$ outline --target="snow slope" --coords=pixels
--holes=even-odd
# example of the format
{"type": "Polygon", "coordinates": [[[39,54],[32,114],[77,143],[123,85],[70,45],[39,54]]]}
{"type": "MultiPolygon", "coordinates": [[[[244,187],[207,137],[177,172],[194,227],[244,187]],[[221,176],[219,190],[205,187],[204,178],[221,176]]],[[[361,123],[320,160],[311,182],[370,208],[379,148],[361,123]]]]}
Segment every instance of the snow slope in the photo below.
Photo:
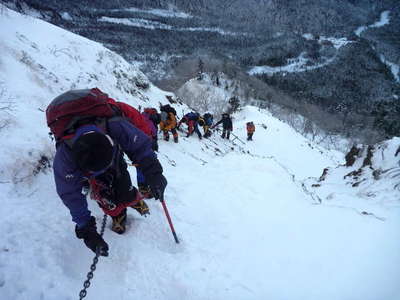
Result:
{"type": "MultiPolygon", "coordinates": [[[[129,230],[122,236],[113,234],[108,223],[104,236],[110,247],[110,257],[100,259],[86,299],[262,299],[395,300],[400,298],[400,289],[398,285],[400,256],[400,208],[395,206],[387,210],[384,221],[346,209],[316,204],[313,192],[304,187],[306,178],[319,176],[323,168],[336,165],[343,160],[343,155],[316,146],[265,111],[249,106],[234,116],[234,133],[241,139],[223,140],[216,133],[208,140],[181,136],[179,143],[160,141],[160,158],[169,182],[165,198],[181,243],[175,245],[160,204],[152,199],[148,201],[152,216],[143,219],[134,211],[128,212],[129,230]],[[253,142],[245,142],[245,123],[252,120],[257,126],[253,142]]],[[[34,176],[27,170],[24,178],[16,176],[13,171],[25,168],[24,163],[37,161],[36,153],[51,154],[52,144],[46,138],[47,130],[43,114],[37,108],[43,109],[54,96],[69,88],[96,84],[116,98],[138,105],[155,105],[165,100],[165,93],[154,88],[142,90],[123,77],[145,79],[135,68],[99,45],[40,21],[8,11],[0,17],[1,73],[2,85],[14,105],[10,115],[11,124],[0,131],[1,138],[8,143],[1,151],[0,266],[0,299],[77,299],[93,255],[74,235],[69,213],[57,197],[51,172],[45,169],[34,176]],[[22,50],[31,58],[30,67],[21,61],[22,50]],[[55,47],[68,52],[55,55],[48,50],[55,47]],[[58,80],[45,80],[51,72],[58,80]],[[102,61],[97,60],[102,50],[105,54],[102,61]]],[[[102,216],[96,204],[89,200],[92,212],[100,220],[102,216]]],[[[357,194],[348,199],[358,205],[357,194]]]]}
{"type": "Polygon", "coordinates": [[[333,168],[327,168],[318,180],[312,179],[307,180],[307,184],[319,197],[320,204],[341,207],[354,210],[359,213],[368,214],[384,221],[387,215],[393,207],[397,208],[399,204],[400,184],[400,138],[396,138],[371,146],[360,145],[353,148],[347,156],[347,161],[346,165],[340,165],[333,168]]]}
{"type": "Polygon", "coordinates": [[[0,113],[0,133],[3,139],[9,141],[10,146],[2,150],[0,168],[0,181],[19,181],[30,175],[35,165],[27,165],[27,161],[39,160],[43,154],[48,154],[53,148],[53,143],[48,137],[44,111],[51,100],[60,94],[70,89],[80,89],[98,87],[117,99],[124,101],[136,106],[159,106],[159,103],[169,103],[165,96],[173,94],[162,92],[151,84],[145,76],[138,70],[137,66],[127,63],[124,59],[97,43],[64,30],[40,20],[26,16],[22,16],[5,8],[0,18],[0,94],[2,98],[0,113]]]}

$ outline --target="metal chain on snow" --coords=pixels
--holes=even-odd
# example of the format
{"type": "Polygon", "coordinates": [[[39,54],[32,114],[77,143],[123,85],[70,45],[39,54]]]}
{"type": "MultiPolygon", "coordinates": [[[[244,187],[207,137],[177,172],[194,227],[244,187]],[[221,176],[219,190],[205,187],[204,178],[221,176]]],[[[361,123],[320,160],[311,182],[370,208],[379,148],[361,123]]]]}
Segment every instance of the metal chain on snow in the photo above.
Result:
{"type": "MultiPolygon", "coordinates": [[[[79,299],[82,300],[87,294],[87,290],[91,284],[90,281],[93,278],[94,274],[93,274],[96,269],[96,264],[98,263],[98,259],[100,255],[98,250],[97,252],[96,250],[96,254],[94,258],[93,257],[93,262],[90,267],[90,270],[87,275],[87,279],[84,281],[83,286],[84,288],[80,291],[79,295],[79,299]]],[[[105,213],[103,217],[100,233],[100,236],[103,236],[105,228],[107,217],[107,216],[105,213]]]]}

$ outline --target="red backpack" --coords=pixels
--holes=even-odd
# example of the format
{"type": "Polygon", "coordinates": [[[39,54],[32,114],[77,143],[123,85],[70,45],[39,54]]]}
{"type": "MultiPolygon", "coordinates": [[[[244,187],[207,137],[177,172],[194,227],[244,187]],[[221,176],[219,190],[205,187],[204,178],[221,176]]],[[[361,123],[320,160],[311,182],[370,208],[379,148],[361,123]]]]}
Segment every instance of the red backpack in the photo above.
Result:
{"type": "Polygon", "coordinates": [[[97,88],[78,90],[71,90],[62,94],[54,99],[47,107],[46,112],[47,124],[51,130],[51,134],[55,136],[57,142],[69,139],[73,136],[77,128],[86,124],[90,124],[101,125],[102,129],[106,130],[105,125],[105,121],[114,117],[124,117],[130,121],[133,125],[147,134],[151,136],[151,131],[146,122],[138,111],[130,105],[120,102],[114,100],[97,88]]]}
{"type": "Polygon", "coordinates": [[[144,111],[144,113],[148,114],[150,119],[154,124],[156,127],[161,121],[161,117],[160,113],[158,113],[157,109],[153,108],[145,108],[144,111]]]}
{"type": "Polygon", "coordinates": [[[110,98],[121,111],[122,112],[122,116],[126,118],[136,127],[142,131],[147,135],[151,137],[152,137],[152,129],[147,122],[143,116],[138,110],[131,106],[123,102],[116,102],[112,99],[110,98]]]}

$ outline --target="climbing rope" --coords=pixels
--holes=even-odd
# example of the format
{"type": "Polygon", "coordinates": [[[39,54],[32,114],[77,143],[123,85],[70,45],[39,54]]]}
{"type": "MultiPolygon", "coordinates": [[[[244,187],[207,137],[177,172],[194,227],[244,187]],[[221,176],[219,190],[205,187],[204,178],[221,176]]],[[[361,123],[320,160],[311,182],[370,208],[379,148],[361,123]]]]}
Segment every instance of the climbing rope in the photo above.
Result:
{"type": "MultiPolygon", "coordinates": [[[[93,274],[96,269],[96,264],[98,263],[98,259],[100,255],[99,251],[97,249],[96,254],[90,267],[90,270],[87,275],[87,279],[84,281],[83,286],[84,288],[80,291],[79,295],[79,299],[82,300],[87,294],[87,290],[91,284],[90,281],[93,278],[94,274],[93,274]]],[[[104,214],[102,222],[102,224],[100,232],[100,236],[103,236],[105,228],[107,217],[107,216],[108,215],[104,214]]]]}

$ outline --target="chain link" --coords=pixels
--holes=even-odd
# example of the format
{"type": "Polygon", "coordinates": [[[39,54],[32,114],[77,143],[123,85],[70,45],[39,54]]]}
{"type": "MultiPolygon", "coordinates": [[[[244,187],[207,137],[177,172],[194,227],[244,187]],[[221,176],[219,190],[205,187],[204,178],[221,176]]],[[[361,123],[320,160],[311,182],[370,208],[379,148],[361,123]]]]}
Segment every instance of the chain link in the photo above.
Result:
{"type": "MultiPolygon", "coordinates": [[[[87,290],[91,284],[90,281],[94,276],[94,274],[93,274],[96,269],[96,264],[97,264],[99,259],[98,259],[100,255],[98,250],[97,249],[96,254],[90,267],[90,270],[87,275],[87,279],[84,281],[83,286],[84,288],[80,291],[79,296],[80,298],[78,299],[82,300],[87,294],[87,290]]],[[[104,214],[100,231],[100,236],[103,236],[107,219],[107,215],[105,214],[104,214]]]]}

